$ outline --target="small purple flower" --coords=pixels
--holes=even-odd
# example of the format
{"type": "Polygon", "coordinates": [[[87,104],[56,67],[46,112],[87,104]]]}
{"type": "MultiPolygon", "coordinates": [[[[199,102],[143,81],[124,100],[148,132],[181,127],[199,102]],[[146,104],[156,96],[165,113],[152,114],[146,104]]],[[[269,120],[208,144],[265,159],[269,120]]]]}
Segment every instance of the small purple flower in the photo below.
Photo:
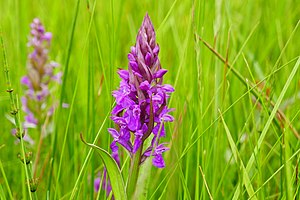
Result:
{"type": "MultiPolygon", "coordinates": [[[[163,143],[158,145],[157,145],[153,151],[153,144],[145,151],[142,158],[142,162],[144,162],[146,158],[152,155],[155,158],[152,161],[153,165],[159,168],[163,168],[165,167],[165,163],[162,156],[162,153],[170,149],[166,147],[165,147],[163,143]]],[[[154,139],[156,138],[155,136],[154,139]]]]}
{"type": "Polygon", "coordinates": [[[26,129],[30,128],[34,128],[39,125],[42,126],[45,119],[53,114],[55,107],[55,105],[50,95],[52,96],[53,87],[55,82],[61,83],[62,72],[55,73],[56,69],[59,65],[58,63],[49,60],[49,50],[51,43],[52,37],[52,33],[46,32],[44,27],[38,18],[35,18],[30,26],[31,30],[30,32],[29,41],[27,45],[32,51],[28,56],[27,69],[27,74],[21,78],[21,83],[25,88],[25,94],[22,98],[22,108],[25,113],[25,117],[24,128],[26,129]]]}
{"type": "Polygon", "coordinates": [[[128,55],[128,70],[123,69],[119,69],[118,73],[121,79],[120,85],[118,90],[113,91],[112,95],[116,100],[116,105],[113,109],[111,118],[117,127],[107,129],[113,138],[113,142],[111,146],[113,157],[119,159],[117,155],[118,151],[116,144],[119,144],[125,148],[132,157],[143,145],[145,140],[152,136],[152,144],[142,153],[141,162],[153,155],[153,165],[161,169],[166,165],[161,154],[168,149],[164,145],[159,143],[160,138],[166,136],[166,132],[164,122],[171,122],[175,119],[168,113],[173,110],[168,108],[167,102],[174,89],[171,85],[163,84],[163,78],[167,71],[166,69],[162,69],[158,55],[160,47],[156,42],[156,37],[154,27],[147,13],[138,32],[135,46],[131,47],[131,51],[128,55]]]}
{"type": "Polygon", "coordinates": [[[95,179],[94,182],[94,189],[96,192],[99,191],[101,180],[99,177],[95,179]]]}
{"type": "Polygon", "coordinates": [[[62,103],[62,108],[69,108],[71,106],[67,103],[62,103]]]}
{"type": "Polygon", "coordinates": [[[98,192],[100,187],[101,182],[102,180],[102,185],[101,184],[102,189],[105,189],[106,190],[106,194],[109,195],[112,190],[112,188],[110,182],[107,178],[107,173],[105,169],[104,170],[102,179],[101,181],[101,177],[100,179],[99,177],[94,180],[94,188],[96,192],[98,192]]]}

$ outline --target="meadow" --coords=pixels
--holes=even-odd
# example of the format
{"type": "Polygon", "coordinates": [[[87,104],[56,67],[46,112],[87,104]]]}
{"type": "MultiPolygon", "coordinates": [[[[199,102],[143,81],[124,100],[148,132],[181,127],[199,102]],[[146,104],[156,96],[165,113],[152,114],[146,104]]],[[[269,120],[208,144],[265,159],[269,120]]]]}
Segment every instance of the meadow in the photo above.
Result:
{"type": "MultiPolygon", "coordinates": [[[[168,108],[175,108],[171,113],[175,121],[165,123],[166,136],[160,139],[170,149],[162,154],[165,162],[165,168],[158,168],[152,165],[152,157],[148,158],[140,167],[135,193],[133,199],[300,199],[300,174],[299,170],[300,152],[300,48],[300,4],[293,0],[252,0],[246,1],[232,0],[228,1],[216,0],[163,0],[159,1],[143,0],[111,0],[107,1],[95,0],[21,0],[0,1],[0,36],[3,41],[1,45],[0,110],[0,199],[113,199],[112,195],[101,189],[95,190],[94,181],[103,177],[104,165],[103,152],[90,147],[81,140],[80,133],[86,142],[94,144],[111,153],[110,145],[113,138],[107,129],[115,126],[110,117],[112,110],[116,103],[111,93],[119,88],[120,79],[118,69],[128,69],[128,54],[135,43],[138,31],[147,12],[150,17],[156,32],[156,40],[160,48],[159,57],[162,68],[167,69],[163,82],[172,85],[175,90],[167,101],[168,108]],[[46,31],[53,33],[48,57],[60,65],[55,69],[63,73],[61,83],[53,85],[49,101],[56,106],[50,118],[46,117],[47,130],[40,125],[25,132],[33,140],[29,143],[25,137],[21,140],[11,133],[17,118],[22,126],[26,114],[23,110],[21,98],[26,90],[20,79],[27,74],[29,56],[33,49],[28,47],[31,25],[34,18],[39,18],[46,31]],[[22,162],[25,152],[32,152],[32,157],[26,165],[22,162]],[[30,192],[33,182],[37,186],[36,191],[30,192]],[[37,177],[29,184],[28,177],[37,177]],[[9,74],[11,86],[6,83],[9,74]],[[15,107],[11,104],[14,99],[15,107]]],[[[130,155],[119,144],[120,173],[125,185],[129,176],[130,155]]],[[[122,191],[127,189],[113,187],[115,197],[122,197],[122,191]]]]}

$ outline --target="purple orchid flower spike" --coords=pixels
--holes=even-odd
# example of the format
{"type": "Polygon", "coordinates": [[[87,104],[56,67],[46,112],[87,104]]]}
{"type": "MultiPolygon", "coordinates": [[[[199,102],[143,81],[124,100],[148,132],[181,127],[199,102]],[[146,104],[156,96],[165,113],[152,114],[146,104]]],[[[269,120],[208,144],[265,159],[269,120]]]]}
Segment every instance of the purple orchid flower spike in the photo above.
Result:
{"type": "Polygon", "coordinates": [[[60,65],[53,61],[49,61],[49,50],[51,43],[52,37],[52,33],[46,31],[40,20],[38,18],[34,18],[30,26],[31,29],[29,38],[28,47],[33,50],[28,56],[27,71],[27,75],[23,76],[21,80],[21,84],[25,86],[25,94],[22,98],[22,108],[26,115],[25,116],[24,129],[33,128],[38,126],[42,126],[45,119],[53,114],[55,106],[50,97],[54,88],[52,82],[61,83],[62,72],[55,73],[56,69],[60,65]]]}
{"type": "Polygon", "coordinates": [[[132,158],[140,148],[143,148],[144,141],[152,135],[156,140],[141,156],[144,162],[147,157],[154,156],[153,165],[160,168],[166,166],[161,153],[168,149],[164,147],[164,151],[158,151],[162,148],[162,144],[159,144],[159,139],[167,134],[163,123],[172,121],[175,119],[168,113],[172,110],[167,108],[167,101],[174,89],[171,85],[163,84],[163,76],[167,73],[167,69],[162,69],[158,56],[160,47],[156,42],[156,36],[153,25],[147,13],[137,35],[135,46],[131,47],[131,51],[128,55],[128,70],[122,69],[118,71],[121,80],[119,89],[112,93],[116,100],[116,105],[113,109],[111,119],[116,123],[116,128],[112,128],[108,129],[109,133],[113,136],[113,153],[116,158],[117,151],[114,144],[119,144],[125,148],[132,158]],[[154,150],[152,155],[149,149],[154,150]]]}
{"type": "MultiPolygon", "coordinates": [[[[113,140],[110,146],[112,152],[112,156],[120,167],[119,146],[121,146],[127,151],[130,156],[130,167],[127,185],[127,189],[128,197],[133,198],[139,172],[140,166],[147,158],[152,157],[152,165],[158,168],[165,168],[165,163],[163,156],[163,152],[167,151],[166,143],[160,143],[160,139],[166,136],[167,132],[163,123],[174,121],[174,117],[169,113],[173,110],[168,108],[167,103],[171,93],[175,90],[171,85],[163,84],[163,78],[168,70],[162,68],[158,56],[160,48],[156,41],[156,36],[154,27],[147,13],[136,37],[136,44],[132,46],[128,56],[128,69],[119,69],[118,74],[121,79],[119,88],[111,93],[116,100],[116,104],[111,113],[111,118],[115,124],[115,128],[109,128],[108,131],[111,135],[113,140]],[[147,148],[145,145],[147,139],[151,139],[151,143],[147,148]]],[[[95,188],[99,188],[99,179],[97,179],[95,188]]]]}

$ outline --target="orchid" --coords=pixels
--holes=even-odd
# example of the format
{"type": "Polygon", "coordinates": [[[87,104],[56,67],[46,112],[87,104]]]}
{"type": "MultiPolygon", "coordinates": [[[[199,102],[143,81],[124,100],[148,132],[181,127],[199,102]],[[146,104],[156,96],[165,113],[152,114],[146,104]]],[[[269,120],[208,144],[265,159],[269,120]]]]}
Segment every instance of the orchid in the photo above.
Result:
{"type": "MultiPolygon", "coordinates": [[[[155,167],[161,168],[166,167],[161,153],[169,149],[164,146],[164,144],[159,144],[160,137],[165,137],[166,133],[165,129],[164,122],[171,122],[175,119],[168,113],[173,110],[168,108],[167,101],[174,89],[171,85],[163,84],[163,77],[168,71],[162,68],[158,56],[160,47],[156,42],[156,35],[150,17],[146,14],[141,27],[138,33],[135,46],[131,47],[131,51],[128,55],[129,64],[128,65],[128,70],[120,69],[118,73],[121,79],[120,88],[112,93],[116,100],[116,105],[113,110],[111,118],[117,127],[107,129],[114,139],[112,143],[118,143],[127,150],[131,157],[141,148],[143,148],[144,141],[153,135],[151,146],[146,149],[142,155],[142,162],[148,157],[154,156],[153,163],[155,167]],[[131,141],[132,135],[134,139],[131,141]]],[[[118,150],[112,149],[115,155],[118,150]]]]}
{"type": "Polygon", "coordinates": [[[21,98],[22,104],[22,108],[25,113],[25,118],[24,129],[32,128],[36,128],[38,126],[42,126],[46,118],[51,116],[53,114],[55,107],[53,103],[49,103],[50,98],[49,98],[52,92],[53,86],[52,82],[57,83],[61,83],[62,72],[55,73],[55,69],[60,65],[53,61],[49,61],[49,49],[51,44],[52,36],[51,32],[46,32],[44,27],[38,18],[35,18],[29,27],[31,28],[28,46],[33,51],[28,55],[27,71],[27,75],[23,76],[20,83],[26,87],[25,95],[21,98]]]}
{"type": "Polygon", "coordinates": [[[153,25],[147,13],[137,35],[135,46],[131,47],[128,57],[128,70],[123,69],[119,69],[118,73],[121,79],[119,88],[111,93],[117,102],[111,113],[111,118],[115,124],[115,128],[109,128],[108,131],[111,135],[113,139],[111,144],[112,156],[120,167],[119,150],[118,145],[122,146],[130,155],[131,161],[130,170],[127,184],[129,196],[132,196],[134,192],[140,165],[149,157],[153,157],[152,162],[153,166],[160,168],[165,168],[165,163],[162,153],[170,149],[166,147],[166,143],[161,143],[160,139],[166,136],[166,132],[164,122],[171,122],[175,119],[169,113],[174,109],[169,109],[167,103],[171,93],[174,92],[174,88],[168,84],[163,84],[163,78],[168,70],[162,68],[158,56],[160,48],[156,41],[156,36],[153,25]],[[150,138],[151,142],[144,142],[150,138]],[[151,144],[147,147],[143,145],[151,144]]]}

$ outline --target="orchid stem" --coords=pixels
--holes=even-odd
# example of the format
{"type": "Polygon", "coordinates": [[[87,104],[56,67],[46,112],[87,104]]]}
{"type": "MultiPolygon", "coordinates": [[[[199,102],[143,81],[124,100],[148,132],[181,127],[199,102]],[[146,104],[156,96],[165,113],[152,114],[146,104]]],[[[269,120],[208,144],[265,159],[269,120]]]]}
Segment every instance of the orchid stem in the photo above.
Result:
{"type": "Polygon", "coordinates": [[[141,156],[142,155],[143,143],[142,143],[140,147],[136,153],[133,156],[132,161],[131,159],[131,164],[129,174],[127,185],[127,190],[128,198],[130,199],[134,199],[134,195],[138,178],[140,166],[141,156]]]}

